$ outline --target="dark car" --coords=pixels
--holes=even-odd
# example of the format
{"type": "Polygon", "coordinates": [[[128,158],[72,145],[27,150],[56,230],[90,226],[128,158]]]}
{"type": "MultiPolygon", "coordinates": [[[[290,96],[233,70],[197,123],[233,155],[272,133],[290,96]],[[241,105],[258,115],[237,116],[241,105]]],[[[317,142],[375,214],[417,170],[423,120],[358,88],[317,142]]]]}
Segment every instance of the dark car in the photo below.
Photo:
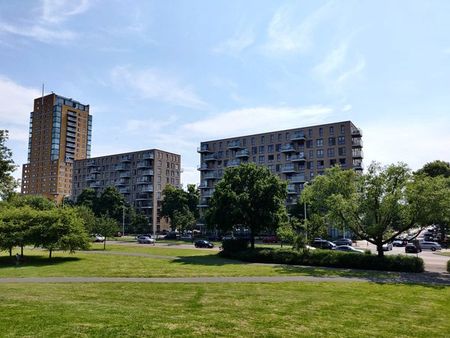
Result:
{"type": "Polygon", "coordinates": [[[408,243],[405,247],[405,253],[417,253],[422,251],[420,247],[417,246],[413,243],[408,243]]]}
{"type": "Polygon", "coordinates": [[[264,238],[263,236],[263,240],[262,238],[263,243],[277,243],[278,241],[278,237],[276,236],[265,236],[264,238]]]}
{"type": "Polygon", "coordinates": [[[178,236],[177,237],[177,233],[173,232],[171,232],[167,233],[164,237],[164,239],[171,240],[176,240],[178,236]]]}
{"type": "Polygon", "coordinates": [[[197,240],[194,244],[196,248],[212,248],[215,246],[212,243],[206,240],[197,240]]]}
{"type": "Polygon", "coordinates": [[[313,247],[323,249],[332,249],[336,247],[336,244],[333,243],[329,241],[321,239],[315,239],[312,244],[313,247]]]}
{"type": "Polygon", "coordinates": [[[342,238],[338,239],[332,242],[334,243],[338,246],[344,245],[351,246],[352,246],[352,240],[348,238],[342,238]]]}

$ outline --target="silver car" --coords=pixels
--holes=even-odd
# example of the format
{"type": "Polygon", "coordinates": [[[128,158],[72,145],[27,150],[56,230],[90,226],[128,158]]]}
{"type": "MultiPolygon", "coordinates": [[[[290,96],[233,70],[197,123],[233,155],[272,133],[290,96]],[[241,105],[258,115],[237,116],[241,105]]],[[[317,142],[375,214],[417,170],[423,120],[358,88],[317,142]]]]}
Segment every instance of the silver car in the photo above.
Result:
{"type": "Polygon", "coordinates": [[[432,251],[441,250],[442,248],[439,243],[430,241],[419,241],[419,244],[422,250],[430,250],[432,251]]]}
{"type": "Polygon", "coordinates": [[[140,236],[137,238],[138,242],[138,243],[143,244],[155,244],[155,239],[152,238],[148,236],[140,236]]]}

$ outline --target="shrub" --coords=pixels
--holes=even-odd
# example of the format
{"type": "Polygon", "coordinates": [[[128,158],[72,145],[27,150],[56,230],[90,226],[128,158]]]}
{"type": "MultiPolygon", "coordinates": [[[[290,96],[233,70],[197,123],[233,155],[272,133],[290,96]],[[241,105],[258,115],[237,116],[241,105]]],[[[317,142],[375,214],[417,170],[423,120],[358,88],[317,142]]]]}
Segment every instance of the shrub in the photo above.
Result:
{"type": "Polygon", "coordinates": [[[230,258],[238,259],[243,261],[265,263],[288,264],[334,267],[372,270],[410,272],[424,272],[424,266],[422,258],[400,255],[392,255],[381,257],[374,255],[349,253],[329,250],[305,250],[297,251],[290,249],[259,248],[253,250],[249,249],[241,251],[229,251],[225,249],[220,255],[230,258]]]}
{"type": "Polygon", "coordinates": [[[249,244],[249,240],[243,239],[234,238],[232,239],[227,239],[222,241],[222,245],[223,251],[229,252],[232,253],[239,252],[248,249],[249,244]]]}

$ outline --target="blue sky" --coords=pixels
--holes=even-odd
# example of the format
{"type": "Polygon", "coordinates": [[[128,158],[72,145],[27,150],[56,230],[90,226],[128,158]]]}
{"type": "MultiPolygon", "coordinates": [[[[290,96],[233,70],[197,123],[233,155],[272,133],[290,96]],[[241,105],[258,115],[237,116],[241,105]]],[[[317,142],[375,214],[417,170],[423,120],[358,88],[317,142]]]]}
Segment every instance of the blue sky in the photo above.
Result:
{"type": "Polygon", "coordinates": [[[0,129],[10,129],[10,145],[16,163],[21,165],[26,161],[29,114],[35,97],[39,97],[43,81],[47,93],[52,91],[90,105],[93,118],[92,156],[150,148],[158,148],[182,154],[183,184],[199,182],[196,167],[200,159],[196,151],[199,141],[350,119],[363,130],[365,165],[374,160],[386,164],[403,160],[414,170],[435,159],[450,161],[450,1],[230,1],[158,1],[68,0],[20,1],[0,0],[0,129]]]}

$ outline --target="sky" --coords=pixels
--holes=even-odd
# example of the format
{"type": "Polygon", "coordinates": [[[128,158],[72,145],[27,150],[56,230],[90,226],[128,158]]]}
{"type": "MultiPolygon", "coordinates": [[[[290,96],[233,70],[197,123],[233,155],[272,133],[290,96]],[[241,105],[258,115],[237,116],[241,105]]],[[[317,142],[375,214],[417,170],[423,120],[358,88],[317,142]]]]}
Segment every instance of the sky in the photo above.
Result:
{"type": "Polygon", "coordinates": [[[196,151],[201,141],[349,120],[363,130],[365,166],[374,161],[387,165],[401,161],[406,163],[414,170],[433,160],[450,160],[450,1],[379,0],[311,1],[220,0],[162,1],[77,0],[0,0],[0,129],[10,130],[8,145],[12,150],[18,168],[14,176],[20,178],[22,164],[26,163],[29,115],[33,108],[33,99],[40,96],[43,82],[46,94],[53,92],[90,105],[93,122],[92,156],[155,148],[181,154],[183,171],[182,184],[199,183],[199,155],[196,151]]]}

